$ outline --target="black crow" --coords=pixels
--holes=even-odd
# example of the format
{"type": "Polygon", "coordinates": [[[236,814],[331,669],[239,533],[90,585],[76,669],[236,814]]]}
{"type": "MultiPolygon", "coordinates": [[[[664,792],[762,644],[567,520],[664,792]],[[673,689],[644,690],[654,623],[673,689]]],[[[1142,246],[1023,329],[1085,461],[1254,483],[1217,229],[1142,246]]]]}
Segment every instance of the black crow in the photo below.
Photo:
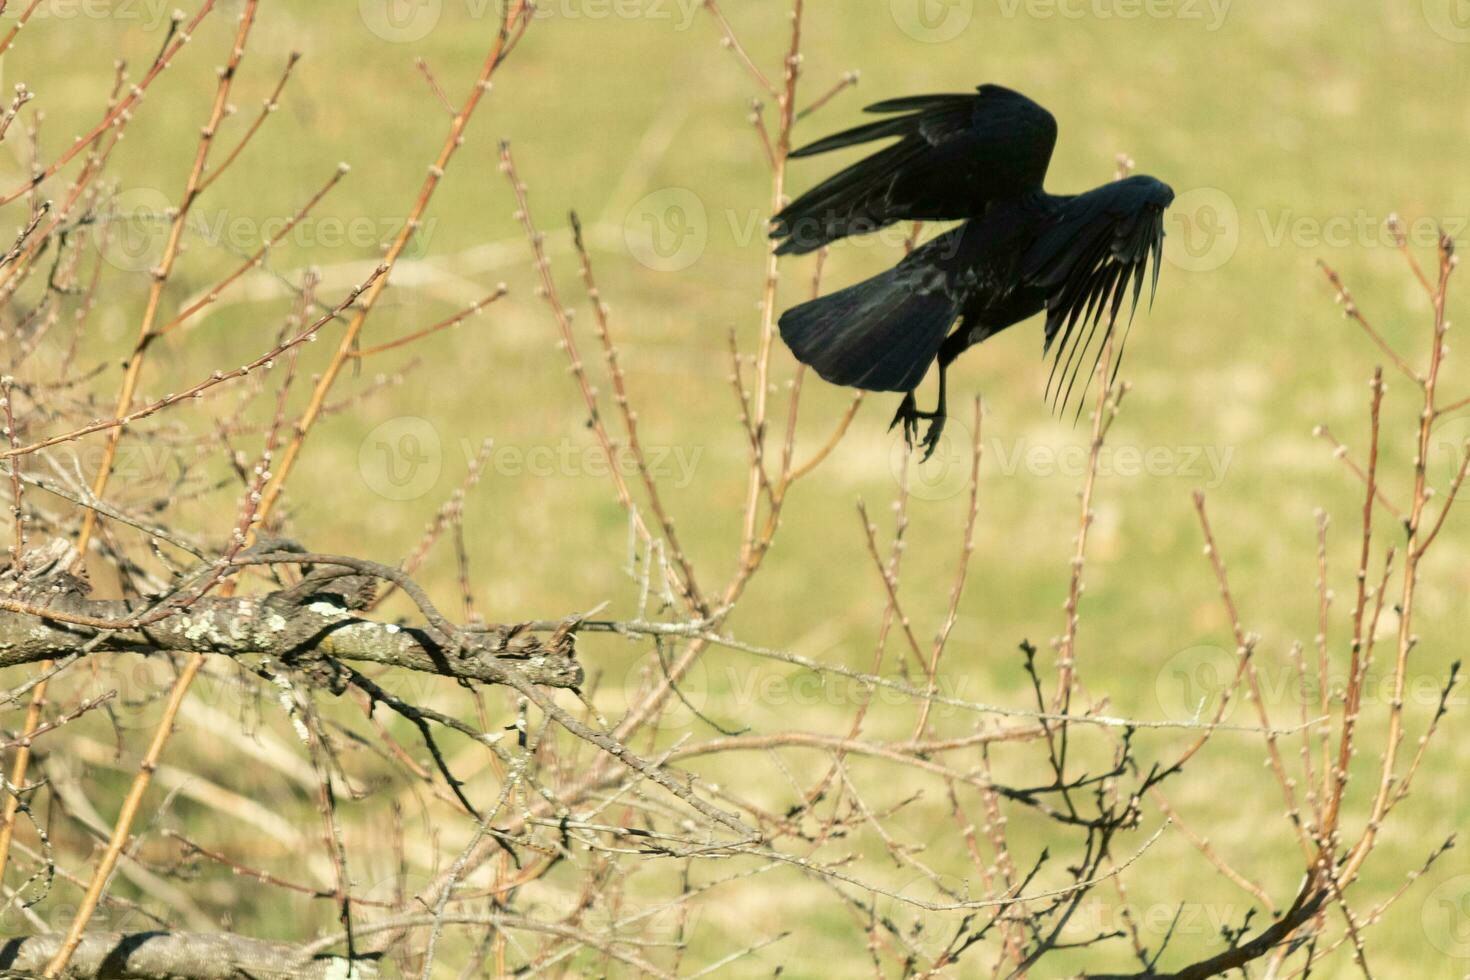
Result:
{"type": "Polygon", "coordinates": [[[1056,140],[1057,122],[1047,110],[1017,92],[989,83],[970,94],[919,96],[877,103],[865,111],[889,117],[827,137],[790,154],[804,157],[883,139],[898,141],[837,173],[791,203],[772,220],[778,254],[806,254],[844,237],[874,231],[901,221],[965,221],[913,251],[894,268],[871,279],[791,309],[780,320],[781,336],[798,359],[831,383],[869,390],[907,393],[894,420],[912,445],[920,418],[931,421],[923,442],[926,459],[934,450],[945,422],[946,370],[960,352],[1045,309],[1045,353],[1057,348],[1046,390],[1054,405],[1064,409],[1100,322],[1107,321],[1093,363],[1094,370],[1131,285],[1130,323],[1152,258],[1151,296],[1156,291],[1164,236],[1163,213],[1175,196],[1169,186],[1151,177],[1133,176],[1076,196],[1049,195],[1042,186],[1056,140]],[[935,412],[919,412],[913,393],[938,355],[939,397],[935,412]]]}

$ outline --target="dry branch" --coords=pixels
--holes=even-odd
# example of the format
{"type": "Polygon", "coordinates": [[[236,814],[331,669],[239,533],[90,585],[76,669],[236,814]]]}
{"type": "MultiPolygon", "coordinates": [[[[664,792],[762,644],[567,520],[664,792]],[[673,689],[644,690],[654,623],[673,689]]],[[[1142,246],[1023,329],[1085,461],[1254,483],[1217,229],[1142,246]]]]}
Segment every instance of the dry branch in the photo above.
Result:
{"type": "Polygon", "coordinates": [[[139,629],[107,629],[105,623],[129,624],[153,607],[150,602],[89,599],[76,579],[60,577],[14,584],[0,596],[0,669],[79,653],[134,652],[182,652],[241,657],[258,654],[295,666],[339,660],[380,665],[490,684],[507,684],[512,673],[526,683],[559,688],[576,688],[583,679],[575,654],[573,632],[564,631],[545,637],[517,626],[490,626],[457,632],[458,645],[446,642],[435,625],[407,626],[365,619],[352,609],[339,579],[334,592],[285,589],[254,597],[206,596],[139,629]]]}
{"type": "MultiPolygon", "coordinates": [[[[294,947],[223,933],[178,933],[160,931],[133,933],[87,933],[71,956],[65,976],[72,978],[108,978],[112,980],[154,980],[163,976],[176,980],[233,980],[242,976],[264,980],[322,980],[349,976],[369,980],[380,975],[374,959],[359,958],[355,963],[339,956],[324,956],[302,964],[300,951],[294,947]]],[[[62,946],[63,937],[56,933],[9,940],[0,946],[0,976],[38,976],[62,946]]]]}

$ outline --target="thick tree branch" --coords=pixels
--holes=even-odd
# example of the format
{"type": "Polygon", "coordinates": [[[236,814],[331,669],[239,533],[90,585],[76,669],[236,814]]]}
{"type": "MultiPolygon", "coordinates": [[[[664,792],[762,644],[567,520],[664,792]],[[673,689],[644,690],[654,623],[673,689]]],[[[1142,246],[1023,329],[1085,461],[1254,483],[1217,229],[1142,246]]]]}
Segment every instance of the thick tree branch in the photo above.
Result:
{"type": "MultiPolygon", "coordinates": [[[[138,933],[92,933],[85,936],[70,961],[66,976],[80,978],[107,977],[122,980],[167,977],[188,980],[221,980],[242,977],[282,980],[286,978],[378,977],[377,964],[360,960],[351,965],[340,956],[321,957],[301,966],[297,948],[228,934],[144,932],[138,933]]],[[[37,976],[60,946],[63,937],[56,933],[9,940],[0,946],[0,976],[37,976]]]]}
{"type": "Polygon", "coordinates": [[[127,621],[146,609],[142,604],[113,600],[92,600],[74,591],[20,590],[0,598],[0,669],[84,652],[186,652],[239,656],[259,653],[299,667],[339,660],[370,663],[501,685],[512,674],[532,684],[561,688],[576,688],[583,679],[571,630],[563,630],[546,636],[515,626],[494,626],[456,633],[461,649],[448,649],[433,628],[390,624],[364,618],[349,609],[336,593],[302,594],[298,588],[261,596],[233,597],[207,596],[141,629],[100,630],[76,621],[127,621]]]}

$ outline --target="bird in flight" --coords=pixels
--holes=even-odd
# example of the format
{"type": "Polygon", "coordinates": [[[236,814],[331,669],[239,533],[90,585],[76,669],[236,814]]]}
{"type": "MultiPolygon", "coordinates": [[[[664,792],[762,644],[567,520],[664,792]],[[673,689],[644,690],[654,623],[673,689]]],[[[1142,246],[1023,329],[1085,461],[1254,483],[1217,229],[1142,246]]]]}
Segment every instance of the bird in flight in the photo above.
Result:
{"type": "Polygon", "coordinates": [[[868,390],[906,393],[893,422],[913,445],[921,419],[930,421],[922,443],[925,460],[935,450],[946,419],[946,371],[958,354],[1003,330],[1046,310],[1044,354],[1056,349],[1046,389],[1054,408],[1065,408],[1100,323],[1105,323],[1092,369],[1110,339],[1126,296],[1131,291],[1130,324],[1152,260],[1151,301],[1157,287],[1163,240],[1163,212],[1175,198],[1171,187],[1149,176],[1131,176],[1079,195],[1051,195],[1042,186],[1056,141],[1055,117],[1028,97],[991,83],[971,94],[917,96],[880,102],[865,111],[887,117],[828,137],[791,153],[800,158],[880,140],[897,140],[815,186],[774,216],[771,233],[780,255],[810,253],[848,236],[869,233],[901,221],[964,221],[919,247],[886,273],[788,310],[780,319],[781,336],[797,358],[831,383],[868,390]],[[938,356],[939,402],[934,412],[919,412],[914,391],[938,356]]]}

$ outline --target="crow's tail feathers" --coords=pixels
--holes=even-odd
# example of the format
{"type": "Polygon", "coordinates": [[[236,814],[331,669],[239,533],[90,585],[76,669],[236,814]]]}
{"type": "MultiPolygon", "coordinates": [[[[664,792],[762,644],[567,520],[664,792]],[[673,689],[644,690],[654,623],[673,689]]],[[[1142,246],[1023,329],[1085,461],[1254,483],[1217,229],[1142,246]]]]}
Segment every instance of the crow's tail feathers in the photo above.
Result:
{"type": "Polygon", "coordinates": [[[830,383],[874,391],[909,392],[921,382],[959,310],[957,304],[938,283],[926,286],[903,264],[866,281],[788,310],[780,320],[781,336],[796,357],[830,383]]]}

